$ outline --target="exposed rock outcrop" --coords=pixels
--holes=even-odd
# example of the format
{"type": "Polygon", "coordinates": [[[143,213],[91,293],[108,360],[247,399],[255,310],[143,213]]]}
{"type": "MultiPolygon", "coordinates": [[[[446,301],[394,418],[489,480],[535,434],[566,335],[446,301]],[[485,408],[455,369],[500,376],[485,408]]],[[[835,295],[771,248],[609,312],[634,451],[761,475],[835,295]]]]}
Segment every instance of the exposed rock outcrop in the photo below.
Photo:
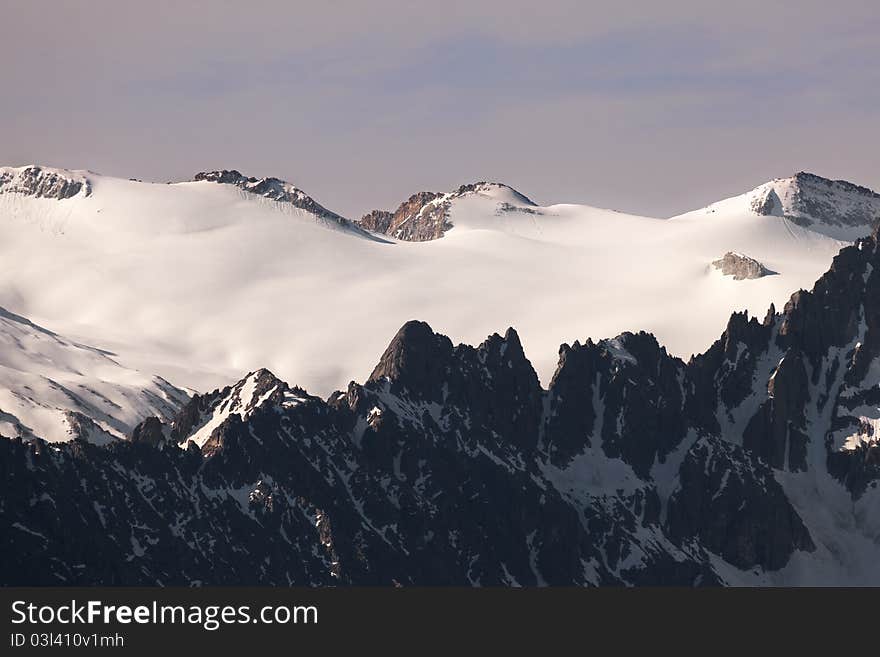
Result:
{"type": "Polygon", "coordinates": [[[760,262],[748,256],[742,254],[731,252],[727,252],[723,257],[712,262],[713,266],[726,276],[731,276],[736,280],[756,279],[777,273],[768,269],[760,262]]]}
{"type": "Polygon", "coordinates": [[[870,189],[841,180],[831,180],[808,172],[800,172],[789,178],[776,179],[757,188],[753,193],[752,208],[757,214],[764,215],[781,216],[799,225],[837,236],[844,236],[847,230],[857,230],[866,235],[880,220],[880,195],[870,189]]]}
{"type": "Polygon", "coordinates": [[[375,210],[365,215],[360,221],[360,225],[368,230],[408,241],[428,241],[441,237],[452,226],[448,221],[449,202],[442,194],[431,192],[418,192],[399,205],[394,212],[375,210]]]}
{"type": "Polygon", "coordinates": [[[235,170],[223,170],[197,173],[194,177],[193,181],[207,181],[234,185],[250,193],[283,203],[288,203],[322,218],[346,221],[339,215],[322,206],[304,192],[291,184],[277,178],[261,178],[247,177],[235,170]]]}
{"type": "Polygon", "coordinates": [[[418,192],[399,205],[395,211],[373,210],[362,217],[359,224],[367,230],[407,241],[429,241],[442,237],[452,226],[449,216],[450,206],[457,199],[470,194],[490,194],[502,188],[516,204],[506,201],[499,202],[499,212],[509,212],[519,208],[525,211],[534,212],[529,207],[535,205],[529,198],[501,183],[478,182],[460,186],[457,190],[446,194],[431,192],[418,192]]]}
{"type": "Polygon", "coordinates": [[[305,211],[313,215],[320,220],[345,229],[361,233],[368,236],[356,223],[349,220],[321,205],[303,191],[290,183],[274,177],[258,178],[245,176],[236,170],[217,170],[197,173],[194,177],[193,181],[205,181],[233,185],[248,193],[281,203],[287,204],[305,211]]]}
{"type": "Polygon", "coordinates": [[[374,233],[391,234],[391,226],[395,217],[395,213],[383,210],[373,210],[366,214],[360,219],[359,224],[364,228],[374,233]]]}

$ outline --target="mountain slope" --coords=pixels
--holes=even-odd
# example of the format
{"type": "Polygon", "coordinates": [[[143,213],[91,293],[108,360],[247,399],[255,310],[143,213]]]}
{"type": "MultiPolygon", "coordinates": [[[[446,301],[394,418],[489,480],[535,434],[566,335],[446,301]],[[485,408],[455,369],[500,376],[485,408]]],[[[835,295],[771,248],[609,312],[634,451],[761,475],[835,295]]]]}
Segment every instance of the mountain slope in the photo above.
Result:
{"type": "Polygon", "coordinates": [[[669,355],[650,333],[623,333],[615,339],[563,345],[551,384],[543,390],[514,329],[491,336],[479,346],[456,345],[421,322],[409,321],[398,332],[368,379],[322,401],[260,369],[226,389],[195,396],[168,426],[151,419],[138,427],[131,442],[100,447],[71,442],[50,451],[42,442],[0,441],[0,462],[7,473],[2,521],[11,557],[0,566],[3,583],[132,584],[406,584],[513,585],[664,584],[861,585],[880,583],[880,445],[874,434],[880,415],[880,233],[842,250],[811,291],[794,293],[781,314],[771,309],[762,322],[737,312],[708,351],[686,362],[669,355]],[[97,536],[96,549],[83,553],[57,536],[79,532],[97,536]],[[220,545],[216,563],[205,563],[205,547],[220,545]],[[175,509],[171,528],[157,509],[175,509]]]}
{"type": "Polygon", "coordinates": [[[127,437],[138,423],[150,415],[170,419],[189,398],[188,394],[158,377],[150,377],[121,366],[106,352],[70,341],[0,307],[0,435],[9,438],[20,436],[28,438],[39,437],[54,442],[78,438],[101,444],[127,437]]]}
{"type": "Polygon", "coordinates": [[[6,167],[0,167],[0,194],[19,194],[40,198],[50,198],[60,200],[71,198],[79,195],[88,196],[92,192],[86,172],[73,172],[59,169],[40,167],[33,165],[18,168],[6,167]]]}
{"type": "Polygon", "coordinates": [[[369,235],[282,180],[249,178],[235,171],[201,173],[197,182],[150,184],[80,172],[61,175],[88,185],[75,195],[39,196],[37,184],[0,195],[0,305],[79,340],[112,350],[124,366],[160,374],[180,385],[204,391],[236,380],[241,372],[265,367],[322,395],[368,373],[387,336],[412,316],[446,328],[455,341],[476,342],[500,325],[516,325],[544,383],[554,374],[556,345],[575,337],[614,335],[634,327],[652,331],[674,353],[685,357],[708,348],[734,309],[762,313],[771,302],[781,305],[795,289],[811,286],[843,243],[782,217],[738,211],[664,220],[575,205],[536,206],[519,193],[501,184],[472,184],[440,197],[442,223],[409,219],[405,210],[395,231],[412,224],[414,233],[442,229],[442,238],[418,243],[369,235]],[[730,251],[751,258],[776,275],[736,281],[711,265],[730,251]]]}
{"type": "Polygon", "coordinates": [[[194,182],[204,181],[232,185],[248,193],[305,211],[330,226],[353,232],[365,237],[371,237],[355,224],[319,204],[304,192],[287,182],[274,177],[258,179],[254,177],[246,177],[236,170],[221,170],[223,171],[200,172],[193,177],[194,182]]]}
{"type": "Polygon", "coordinates": [[[839,240],[852,241],[863,236],[880,221],[880,195],[869,189],[841,180],[831,180],[806,172],[800,172],[791,177],[776,179],[762,185],[744,194],[712,204],[703,209],[681,216],[691,217],[718,213],[724,215],[739,214],[781,218],[794,224],[839,240]]]}

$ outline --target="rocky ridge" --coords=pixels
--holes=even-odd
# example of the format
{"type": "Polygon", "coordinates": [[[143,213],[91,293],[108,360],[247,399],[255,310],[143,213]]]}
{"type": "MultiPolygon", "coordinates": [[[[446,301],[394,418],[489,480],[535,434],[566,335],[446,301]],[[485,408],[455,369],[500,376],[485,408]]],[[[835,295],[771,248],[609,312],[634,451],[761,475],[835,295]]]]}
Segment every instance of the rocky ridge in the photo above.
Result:
{"type": "Polygon", "coordinates": [[[835,236],[846,237],[848,231],[874,228],[880,219],[880,195],[870,189],[842,180],[831,180],[808,172],[800,172],[789,178],[776,179],[760,186],[751,192],[751,209],[759,215],[782,216],[796,224],[835,236]]]}
{"type": "Polygon", "coordinates": [[[262,197],[280,203],[287,204],[305,211],[315,216],[318,220],[330,225],[359,233],[367,238],[372,236],[355,223],[328,209],[317,202],[303,191],[290,183],[274,177],[257,178],[245,176],[236,170],[217,170],[196,173],[192,181],[203,181],[233,185],[247,193],[262,197]]]}
{"type": "Polygon", "coordinates": [[[421,242],[441,238],[452,226],[449,216],[451,204],[457,199],[468,195],[490,193],[495,190],[503,189],[516,199],[517,207],[506,201],[498,205],[502,211],[510,211],[522,205],[527,210],[535,205],[531,200],[506,185],[500,183],[479,182],[460,186],[457,190],[444,194],[433,192],[418,192],[399,205],[396,211],[374,210],[364,215],[359,222],[362,227],[372,232],[390,236],[396,239],[421,242]]]}
{"type": "Polygon", "coordinates": [[[91,186],[87,177],[83,174],[45,167],[32,165],[18,168],[4,167],[0,168],[0,194],[19,194],[41,198],[49,198],[59,200],[65,200],[81,194],[88,197],[91,193],[91,186]]]}

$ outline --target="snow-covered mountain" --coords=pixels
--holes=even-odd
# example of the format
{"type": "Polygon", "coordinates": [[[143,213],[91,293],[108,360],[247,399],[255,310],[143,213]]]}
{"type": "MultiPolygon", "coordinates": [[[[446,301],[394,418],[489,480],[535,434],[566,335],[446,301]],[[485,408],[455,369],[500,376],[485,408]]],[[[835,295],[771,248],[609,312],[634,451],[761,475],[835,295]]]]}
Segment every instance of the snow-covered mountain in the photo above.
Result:
{"type": "Polygon", "coordinates": [[[61,200],[80,195],[87,196],[91,193],[91,189],[87,173],[82,171],[72,171],[36,166],[28,166],[16,168],[6,167],[0,168],[0,194],[18,194],[38,198],[47,198],[61,200]]]}
{"type": "Polygon", "coordinates": [[[252,372],[235,385],[193,398],[170,423],[145,420],[129,441],[100,447],[81,442],[48,448],[44,442],[0,441],[0,460],[6,477],[0,528],[12,547],[0,564],[0,581],[6,584],[519,585],[780,585],[876,585],[880,580],[880,449],[873,431],[880,419],[880,233],[842,250],[811,292],[796,292],[780,314],[771,309],[762,321],[737,312],[709,350],[686,363],[670,355],[649,333],[624,333],[612,339],[561,346],[555,375],[543,389],[513,328],[476,346],[456,345],[423,322],[409,321],[398,332],[367,379],[323,400],[291,387],[266,370],[252,372]]]}
{"type": "Polygon", "coordinates": [[[54,442],[78,438],[101,444],[128,437],[138,423],[151,415],[170,420],[189,399],[189,394],[158,377],[148,376],[121,366],[113,359],[113,354],[68,340],[0,307],[0,437],[38,437],[54,442]]]}
{"type": "MultiPolygon", "coordinates": [[[[247,177],[235,171],[204,172],[188,183],[152,184],[78,172],[29,167],[0,170],[0,261],[0,305],[74,339],[111,350],[124,366],[160,375],[178,384],[202,391],[237,380],[242,372],[265,367],[322,395],[366,374],[388,335],[413,316],[444,327],[454,339],[474,343],[500,325],[516,325],[544,383],[555,369],[554,351],[561,342],[614,335],[629,329],[650,330],[674,353],[686,357],[709,346],[733,309],[762,314],[771,302],[781,306],[794,289],[811,286],[843,243],[786,214],[758,213],[751,201],[729,202],[668,220],[636,216],[580,205],[537,206],[522,194],[500,183],[467,184],[447,194],[417,194],[396,210],[355,225],[283,180],[247,177]],[[711,264],[731,252],[755,261],[773,275],[737,281],[711,264]]],[[[872,195],[835,184],[854,198],[872,195]]],[[[867,222],[852,232],[869,233],[867,222]]]]}
{"type": "Polygon", "coordinates": [[[356,225],[287,182],[221,171],[198,174],[193,182],[159,185],[40,167],[0,169],[0,304],[0,419],[0,466],[5,472],[0,530],[7,542],[0,584],[565,584],[867,584],[880,582],[880,440],[880,231],[849,246],[838,238],[870,232],[875,220],[873,191],[802,174],[669,220],[640,217],[584,206],[541,206],[500,183],[475,183],[446,194],[417,193],[392,212],[372,212],[356,225]],[[456,341],[491,322],[518,325],[473,347],[452,341],[411,316],[454,328],[456,341]],[[403,325],[374,367],[375,344],[390,321],[403,325]],[[156,372],[203,391],[214,381],[232,385],[194,395],[143,372],[156,372]],[[354,381],[323,400],[327,385],[354,381]],[[14,313],[26,313],[56,334],[14,313]]]}
{"type": "Polygon", "coordinates": [[[223,171],[200,172],[194,176],[193,181],[205,181],[233,185],[251,194],[300,209],[314,216],[325,223],[328,227],[337,228],[364,236],[369,237],[359,226],[322,206],[300,189],[285,181],[272,177],[257,178],[244,176],[236,170],[221,170],[223,171]]]}
{"type": "Polygon", "coordinates": [[[880,222],[880,195],[869,189],[841,180],[831,180],[806,172],[800,172],[791,177],[776,179],[766,183],[742,195],[726,199],[684,216],[697,218],[709,215],[754,214],[762,216],[783,218],[792,223],[839,240],[852,241],[865,235],[865,231],[880,222]]]}

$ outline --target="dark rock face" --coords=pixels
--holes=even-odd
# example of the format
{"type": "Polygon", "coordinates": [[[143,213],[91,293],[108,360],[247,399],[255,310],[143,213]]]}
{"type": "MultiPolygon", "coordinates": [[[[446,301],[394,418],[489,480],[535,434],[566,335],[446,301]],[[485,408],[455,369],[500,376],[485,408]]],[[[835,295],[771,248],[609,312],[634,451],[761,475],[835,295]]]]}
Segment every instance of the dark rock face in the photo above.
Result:
{"type": "Polygon", "coordinates": [[[720,270],[723,275],[727,276],[731,276],[736,280],[754,279],[777,273],[766,268],[763,264],[756,260],[745,255],[731,252],[727,252],[723,257],[712,262],[713,267],[720,270]]]}
{"type": "Polygon", "coordinates": [[[447,337],[435,334],[425,322],[410,321],[403,326],[394,338],[371,375],[368,382],[374,384],[387,380],[394,392],[406,392],[414,398],[429,401],[442,401],[442,386],[454,352],[453,345],[447,337]]]}
{"type": "Polygon", "coordinates": [[[297,581],[328,585],[337,582],[330,573],[332,557],[318,539],[315,523],[317,510],[296,499],[274,499],[271,507],[258,511],[249,505],[249,497],[258,487],[236,489],[236,496],[217,496],[217,489],[205,483],[201,455],[174,447],[160,449],[144,443],[119,443],[101,448],[82,442],[67,443],[59,452],[42,442],[24,443],[5,439],[0,446],[0,461],[10,482],[3,495],[6,509],[27,509],[27,513],[2,514],[3,558],[0,577],[5,584],[58,585],[87,585],[101,583],[112,585],[170,585],[176,583],[264,583],[285,586],[297,581]]]}
{"type": "Polygon", "coordinates": [[[668,355],[652,335],[626,333],[613,340],[561,347],[559,364],[547,396],[551,412],[545,430],[545,444],[551,455],[564,462],[584,450],[584,436],[599,438],[604,452],[609,458],[620,458],[631,466],[637,475],[647,477],[653,464],[661,459],[685,437],[686,423],[683,411],[685,396],[681,383],[685,367],[683,362],[668,355]]]}
{"type": "Polygon", "coordinates": [[[499,204],[498,212],[520,211],[535,212],[528,207],[520,207],[535,205],[530,199],[506,186],[499,183],[478,182],[461,186],[453,192],[446,194],[431,192],[418,192],[399,205],[395,211],[373,210],[362,217],[359,223],[363,228],[372,232],[391,236],[397,239],[408,241],[428,241],[440,238],[452,225],[449,219],[450,204],[456,199],[468,194],[479,193],[495,187],[503,187],[513,195],[519,205],[515,206],[506,202],[499,204]]]}
{"type": "MultiPolygon", "coordinates": [[[[16,494],[2,520],[20,555],[0,566],[3,582],[203,583],[332,584],[511,584],[718,583],[701,558],[662,541],[657,493],[650,484],[640,483],[607,499],[576,495],[555,482],[571,475],[568,465],[551,465],[540,442],[548,418],[545,395],[513,329],[489,337],[480,347],[455,346],[421,322],[410,322],[401,329],[365,386],[354,384],[326,402],[284,384],[265,371],[254,373],[235,386],[193,399],[172,423],[171,432],[151,420],[138,427],[132,441],[100,449],[72,442],[55,449],[41,442],[4,441],[0,446],[0,461],[16,494]],[[62,531],[85,531],[102,533],[92,550],[56,539],[62,531]],[[199,448],[193,441],[184,450],[162,437],[175,434],[183,445],[216,417],[224,417],[199,448]],[[32,498],[44,501],[45,515],[33,512],[32,498]],[[14,522],[43,537],[15,530],[14,522]],[[80,477],[95,484],[72,485],[80,477]]],[[[569,450],[581,453],[589,441],[587,435],[566,437],[569,450]]],[[[666,353],[649,347],[644,357],[647,367],[666,353]]],[[[607,350],[598,356],[610,370],[613,358],[607,350]]]]}
{"type": "Polygon", "coordinates": [[[146,419],[134,428],[131,437],[131,441],[137,443],[144,443],[156,447],[162,444],[167,440],[166,427],[157,417],[151,417],[146,419]]]}
{"type": "Polygon", "coordinates": [[[755,377],[768,352],[774,326],[778,318],[775,309],[772,305],[763,323],[754,318],[749,318],[746,313],[733,313],[724,334],[704,354],[696,356],[688,365],[690,377],[693,382],[693,396],[687,401],[689,412],[700,417],[701,426],[714,433],[720,433],[719,417],[729,417],[731,412],[742,404],[756,391],[755,377]]]}
{"type": "Polygon", "coordinates": [[[743,435],[744,445],[762,457],[774,467],[797,471],[806,469],[806,451],[808,438],[803,432],[805,428],[804,410],[809,399],[809,390],[806,371],[801,355],[793,351],[786,354],[771,377],[767,387],[769,397],[760,407],[747,426],[743,435]]]}
{"type": "Polygon", "coordinates": [[[0,467],[4,473],[0,532],[7,557],[0,561],[0,582],[7,584],[263,584],[494,585],[725,584],[732,575],[773,574],[793,560],[827,552],[827,529],[810,515],[816,499],[797,496],[805,480],[838,487],[852,507],[871,499],[880,479],[880,454],[874,434],[880,418],[864,417],[880,400],[873,364],[878,354],[880,251],[877,234],[843,250],[811,292],[797,292],[781,314],[772,308],[762,321],[735,313],[718,342],[686,363],[669,355],[649,333],[625,333],[612,340],[561,346],[557,372],[543,390],[513,328],[476,346],[457,345],[422,322],[407,322],[393,339],[369,379],[322,401],[260,369],[229,388],[193,397],[168,426],[153,418],[142,423],[128,441],[100,447],[79,441],[50,446],[40,441],[0,440],[0,467]]]}
{"type": "Polygon", "coordinates": [[[0,170],[0,193],[15,193],[42,198],[51,198],[59,200],[68,199],[80,194],[88,197],[91,193],[91,185],[85,176],[47,169],[37,166],[30,166],[19,170],[0,170]]]}
{"type": "Polygon", "coordinates": [[[744,569],[760,566],[769,569],[779,569],[787,563],[793,549],[812,551],[814,547],[811,537],[766,463],[738,447],[717,438],[699,440],[688,452],[679,471],[680,488],[674,492],[669,501],[666,525],[671,539],[677,543],[696,538],[709,550],[720,555],[731,564],[744,569]]]}

